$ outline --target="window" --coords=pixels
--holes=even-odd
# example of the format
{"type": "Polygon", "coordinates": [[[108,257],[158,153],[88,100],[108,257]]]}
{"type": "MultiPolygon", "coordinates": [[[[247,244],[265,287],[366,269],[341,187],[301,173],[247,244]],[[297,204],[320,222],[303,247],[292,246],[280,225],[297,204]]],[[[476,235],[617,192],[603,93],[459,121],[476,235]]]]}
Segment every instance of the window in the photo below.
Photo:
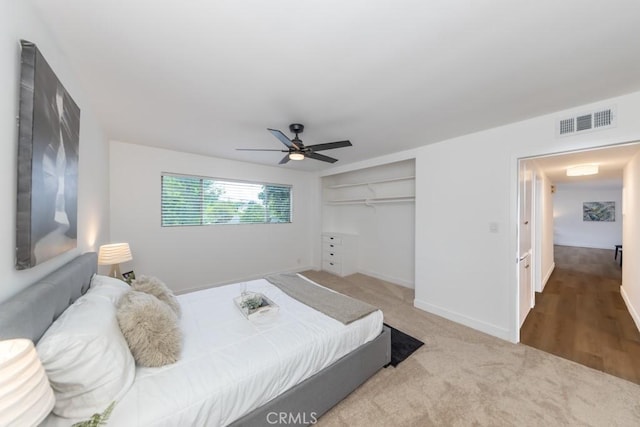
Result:
{"type": "Polygon", "coordinates": [[[227,224],[286,223],[291,222],[291,186],[232,181],[209,178],[167,174],[162,173],[162,180],[161,223],[163,227],[199,225],[227,224]]]}

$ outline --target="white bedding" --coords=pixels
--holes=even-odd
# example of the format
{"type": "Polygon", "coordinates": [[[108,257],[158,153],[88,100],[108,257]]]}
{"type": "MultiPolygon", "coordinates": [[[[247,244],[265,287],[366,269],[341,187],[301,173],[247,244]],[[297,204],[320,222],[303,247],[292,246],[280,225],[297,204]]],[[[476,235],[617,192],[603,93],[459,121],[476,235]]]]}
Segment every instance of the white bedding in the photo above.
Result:
{"type": "MultiPolygon", "coordinates": [[[[129,392],[117,403],[109,421],[109,425],[122,426],[193,426],[197,425],[222,426],[230,423],[313,375],[364,343],[373,340],[382,330],[383,314],[378,310],[347,326],[291,298],[265,280],[246,281],[247,290],[262,293],[281,307],[276,315],[269,314],[257,321],[250,321],[244,318],[232,301],[240,293],[241,283],[213,288],[179,296],[183,314],[181,324],[184,335],[184,345],[180,362],[160,368],[136,368],[136,378],[129,392]]],[[[47,420],[47,425],[69,425],[69,421],[51,415],[47,420]]]]}

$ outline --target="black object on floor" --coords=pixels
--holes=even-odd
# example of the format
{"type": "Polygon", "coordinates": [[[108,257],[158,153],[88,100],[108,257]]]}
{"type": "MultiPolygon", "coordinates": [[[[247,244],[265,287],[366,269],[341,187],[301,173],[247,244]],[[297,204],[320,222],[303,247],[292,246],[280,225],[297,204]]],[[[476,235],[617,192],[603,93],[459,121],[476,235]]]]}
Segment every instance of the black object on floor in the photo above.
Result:
{"type": "Polygon", "coordinates": [[[404,333],[385,323],[384,325],[391,329],[391,360],[388,366],[390,365],[396,367],[399,363],[403,361],[424,344],[423,342],[409,335],[404,333]]]}

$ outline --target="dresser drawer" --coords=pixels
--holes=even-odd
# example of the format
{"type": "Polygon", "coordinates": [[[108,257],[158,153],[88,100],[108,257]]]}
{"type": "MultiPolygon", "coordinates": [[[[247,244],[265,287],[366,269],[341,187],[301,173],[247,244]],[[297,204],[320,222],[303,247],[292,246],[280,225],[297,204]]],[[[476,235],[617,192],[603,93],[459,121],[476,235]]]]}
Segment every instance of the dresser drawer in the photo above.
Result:
{"type": "Polygon", "coordinates": [[[336,245],[332,243],[324,243],[323,246],[323,253],[327,253],[342,254],[343,252],[343,247],[340,245],[336,245]]]}
{"type": "Polygon", "coordinates": [[[327,235],[323,235],[323,241],[324,243],[328,243],[336,245],[341,245],[342,243],[342,237],[340,236],[327,235]]]}
{"type": "Polygon", "coordinates": [[[323,260],[323,270],[331,273],[337,275],[342,275],[342,271],[340,262],[335,262],[328,260],[323,260]]]}
{"type": "Polygon", "coordinates": [[[330,231],[324,231],[321,236],[322,246],[322,269],[336,275],[343,277],[357,272],[358,261],[357,248],[357,235],[330,231]]]}
{"type": "Polygon", "coordinates": [[[340,262],[342,257],[340,253],[336,251],[329,251],[325,250],[322,257],[323,261],[340,262]]]}

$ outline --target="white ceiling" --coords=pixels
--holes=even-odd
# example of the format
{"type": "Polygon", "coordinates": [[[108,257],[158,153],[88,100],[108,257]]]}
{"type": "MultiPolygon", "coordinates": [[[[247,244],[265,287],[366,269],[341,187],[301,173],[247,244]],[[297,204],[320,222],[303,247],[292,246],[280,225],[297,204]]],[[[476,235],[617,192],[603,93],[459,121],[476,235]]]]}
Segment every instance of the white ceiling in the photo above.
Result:
{"type": "MultiPolygon", "coordinates": [[[[640,0],[535,0],[377,0],[224,0],[31,0],[50,27],[84,87],[95,111],[110,139],[274,165],[284,154],[276,152],[238,152],[235,148],[283,148],[282,144],[265,130],[269,126],[288,133],[288,124],[299,121],[307,126],[302,138],[306,145],[350,138],[355,147],[322,152],[340,159],[339,165],[414,147],[626,93],[640,90],[640,0]]],[[[282,167],[317,170],[331,165],[313,160],[290,163],[282,167]]]]}
{"type": "Polygon", "coordinates": [[[633,143],[603,148],[535,158],[535,162],[544,172],[553,184],[578,184],[592,186],[622,186],[623,169],[632,157],[640,151],[640,143],[633,143]],[[598,174],[587,176],[567,177],[566,171],[568,167],[584,164],[597,164],[599,168],[598,174]]]}

